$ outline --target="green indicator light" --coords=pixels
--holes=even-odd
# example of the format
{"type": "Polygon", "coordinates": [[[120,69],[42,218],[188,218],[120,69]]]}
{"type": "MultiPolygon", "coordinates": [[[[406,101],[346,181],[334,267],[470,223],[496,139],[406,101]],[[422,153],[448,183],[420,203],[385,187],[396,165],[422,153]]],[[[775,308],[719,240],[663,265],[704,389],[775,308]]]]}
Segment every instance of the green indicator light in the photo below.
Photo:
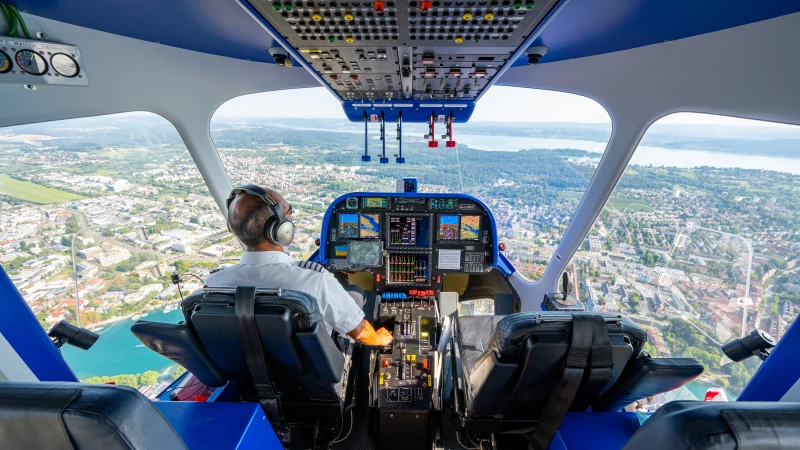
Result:
{"type": "Polygon", "coordinates": [[[482,39],[478,36],[477,35],[474,39],[475,44],[476,43],[479,43],[481,40],[482,39]]]}
{"type": "Polygon", "coordinates": [[[518,1],[513,3],[513,9],[518,10],[522,7],[522,2],[518,1]]]}
{"type": "Polygon", "coordinates": [[[291,3],[288,3],[284,4],[284,8],[286,11],[290,11],[294,8],[293,7],[291,3]]]}
{"type": "Polygon", "coordinates": [[[282,7],[280,3],[273,3],[273,9],[276,11],[280,11],[282,7]]]}
{"type": "Polygon", "coordinates": [[[335,38],[334,36],[330,36],[328,39],[328,40],[330,43],[334,43],[335,42],[335,38]]]}
{"type": "Polygon", "coordinates": [[[533,1],[529,1],[525,3],[526,9],[533,9],[534,5],[534,3],[533,1]]]}

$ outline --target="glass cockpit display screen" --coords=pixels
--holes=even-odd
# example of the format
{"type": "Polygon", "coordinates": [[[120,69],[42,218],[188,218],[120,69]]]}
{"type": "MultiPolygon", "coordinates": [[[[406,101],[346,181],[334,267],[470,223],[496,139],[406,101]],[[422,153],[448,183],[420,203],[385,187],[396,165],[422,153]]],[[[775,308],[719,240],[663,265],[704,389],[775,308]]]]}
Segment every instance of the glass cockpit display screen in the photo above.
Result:
{"type": "Polygon", "coordinates": [[[354,239],[359,237],[359,214],[339,214],[339,231],[340,237],[345,238],[354,239]]]}
{"type": "Polygon", "coordinates": [[[350,241],[347,246],[347,263],[352,265],[376,267],[381,266],[382,262],[381,260],[383,251],[381,240],[369,240],[367,241],[350,241]]]}
{"type": "Polygon", "coordinates": [[[465,215],[461,216],[460,231],[460,240],[478,240],[480,235],[480,222],[481,216],[477,215],[465,215]]]}
{"type": "Polygon", "coordinates": [[[429,247],[429,218],[426,216],[411,216],[400,215],[389,217],[389,246],[404,246],[429,247]]]}
{"type": "Polygon", "coordinates": [[[370,238],[380,238],[380,214],[360,214],[359,219],[360,237],[369,239],[370,238]]]}
{"type": "Polygon", "coordinates": [[[364,197],[363,200],[363,208],[368,209],[388,209],[388,203],[387,198],[383,197],[364,197]]]}
{"type": "Polygon", "coordinates": [[[439,215],[438,239],[443,240],[455,240],[459,239],[459,215],[439,215]]]}

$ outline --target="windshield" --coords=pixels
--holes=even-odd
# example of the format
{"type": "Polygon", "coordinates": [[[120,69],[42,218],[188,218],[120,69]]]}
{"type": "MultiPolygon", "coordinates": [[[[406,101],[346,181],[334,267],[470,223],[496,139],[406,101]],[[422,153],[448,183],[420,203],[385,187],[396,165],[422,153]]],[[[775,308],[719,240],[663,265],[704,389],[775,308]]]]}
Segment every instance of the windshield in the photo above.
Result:
{"type": "Polygon", "coordinates": [[[677,114],[663,119],[650,128],[573,262],[578,296],[589,310],[624,313],[645,329],[649,336],[645,349],[652,355],[662,357],[693,357],[706,367],[703,376],[680,390],[655,400],[655,407],[668,400],[687,398],[703,399],[708,388],[722,388],[730,401],[737,397],[761,363],[755,357],[736,364],[723,355],[720,346],[759,327],[779,340],[800,311],[800,277],[796,267],[800,251],[800,128],[694,114],[677,114]]]}
{"type": "Polygon", "coordinates": [[[183,319],[177,303],[184,296],[199,288],[206,273],[224,263],[225,255],[239,246],[227,232],[224,220],[175,128],[163,118],[149,113],[134,113],[42,123],[0,129],[0,262],[45,329],[63,319],[93,330],[102,337],[87,352],[67,345],[60,350],[78,379],[98,383],[111,382],[141,389],[149,395],[156,393],[184,371],[167,359],[145,347],[130,332],[130,326],[136,319],[177,323],[183,319]],[[171,283],[171,274],[185,274],[179,287],[171,283]]]}
{"type": "Polygon", "coordinates": [[[381,150],[379,124],[369,124],[369,151],[373,162],[364,163],[364,124],[346,121],[340,104],[321,88],[255,94],[233,99],[221,106],[212,119],[212,136],[233,185],[257,182],[281,191],[294,208],[298,229],[295,241],[289,249],[294,258],[305,259],[315,250],[314,240],[318,237],[325,208],[338,196],[351,191],[395,191],[395,180],[410,176],[418,178],[421,192],[460,192],[475,195],[490,206],[497,220],[501,241],[506,244],[505,255],[522,275],[533,280],[539,279],[562,237],[592,177],[610,136],[610,119],[605,110],[592,100],[572,94],[508,87],[493,87],[482,99],[469,122],[454,124],[455,148],[445,148],[441,138],[439,148],[429,148],[423,136],[428,132],[427,124],[403,123],[403,155],[407,164],[395,164],[398,153],[397,123],[387,121],[386,140],[388,164],[378,164],[381,150]]]}

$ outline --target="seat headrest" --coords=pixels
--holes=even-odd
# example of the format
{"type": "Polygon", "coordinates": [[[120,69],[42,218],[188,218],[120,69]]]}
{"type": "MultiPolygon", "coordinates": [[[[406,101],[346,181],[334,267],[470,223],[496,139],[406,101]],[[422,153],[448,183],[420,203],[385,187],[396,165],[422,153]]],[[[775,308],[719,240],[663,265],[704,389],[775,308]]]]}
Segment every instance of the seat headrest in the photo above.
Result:
{"type": "MultiPolygon", "coordinates": [[[[256,306],[265,305],[282,306],[294,312],[296,316],[311,325],[323,320],[316,300],[308,294],[300,291],[292,290],[278,289],[271,292],[262,292],[257,289],[255,302],[256,306]]],[[[182,303],[182,308],[186,317],[187,310],[199,302],[208,303],[228,303],[233,304],[235,296],[235,288],[206,288],[189,295],[182,303]]]]}
{"type": "MultiPolygon", "coordinates": [[[[542,311],[538,312],[526,312],[510,314],[499,321],[489,344],[489,348],[495,350],[499,355],[510,356],[517,355],[526,337],[534,332],[541,333],[545,329],[551,329],[555,333],[569,332],[572,328],[571,316],[588,314],[597,315],[597,313],[581,312],[569,312],[542,311]]],[[[626,317],[615,314],[604,313],[600,316],[609,319],[616,319],[616,321],[608,323],[609,333],[618,332],[629,333],[641,342],[646,341],[647,333],[626,317]]]]}

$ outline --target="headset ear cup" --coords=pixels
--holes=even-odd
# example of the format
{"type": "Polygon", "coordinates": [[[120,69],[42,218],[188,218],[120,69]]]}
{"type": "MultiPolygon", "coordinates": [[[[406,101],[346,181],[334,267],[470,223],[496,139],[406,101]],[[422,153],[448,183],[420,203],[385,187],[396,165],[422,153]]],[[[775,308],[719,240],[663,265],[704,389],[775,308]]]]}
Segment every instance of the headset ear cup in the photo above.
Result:
{"type": "Polygon", "coordinates": [[[274,229],[275,235],[275,240],[277,244],[283,246],[287,246],[292,243],[295,231],[295,227],[293,223],[289,220],[285,220],[274,229]]]}
{"type": "Polygon", "coordinates": [[[274,245],[281,245],[276,242],[275,232],[274,227],[275,229],[275,222],[276,222],[274,217],[270,217],[265,224],[264,229],[264,236],[266,240],[270,243],[274,245]]]}

